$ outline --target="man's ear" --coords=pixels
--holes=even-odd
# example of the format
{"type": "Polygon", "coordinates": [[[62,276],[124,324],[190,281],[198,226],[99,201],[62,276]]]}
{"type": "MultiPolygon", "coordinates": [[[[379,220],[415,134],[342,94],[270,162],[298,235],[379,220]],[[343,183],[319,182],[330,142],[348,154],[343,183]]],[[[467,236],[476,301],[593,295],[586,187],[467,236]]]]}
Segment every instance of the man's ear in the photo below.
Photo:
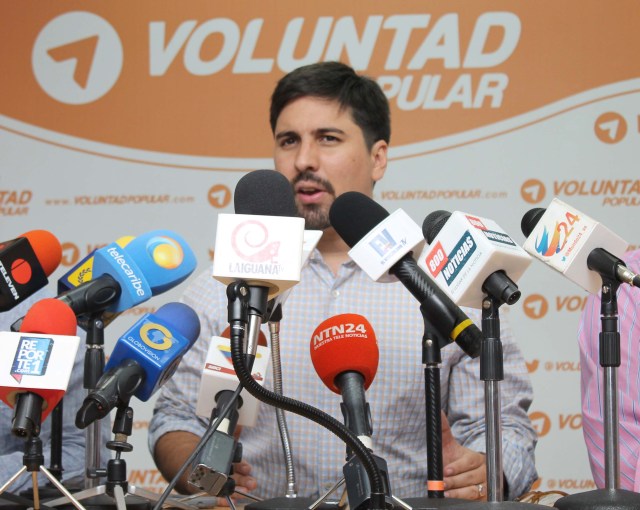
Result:
{"type": "Polygon", "coordinates": [[[371,156],[373,164],[372,173],[372,178],[374,183],[378,181],[383,177],[387,167],[387,163],[388,143],[383,140],[379,140],[374,143],[371,149],[371,156]]]}

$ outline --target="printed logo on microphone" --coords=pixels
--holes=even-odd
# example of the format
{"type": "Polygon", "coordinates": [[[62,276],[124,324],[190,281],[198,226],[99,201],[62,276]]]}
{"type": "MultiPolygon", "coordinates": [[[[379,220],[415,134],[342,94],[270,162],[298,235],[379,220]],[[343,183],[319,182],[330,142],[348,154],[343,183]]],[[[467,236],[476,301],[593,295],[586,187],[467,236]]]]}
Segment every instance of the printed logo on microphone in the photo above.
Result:
{"type": "Polygon", "coordinates": [[[531,204],[535,204],[539,203],[544,200],[546,194],[546,190],[545,186],[541,180],[535,179],[529,179],[522,184],[521,189],[521,195],[524,201],[531,204]]]}
{"type": "Polygon", "coordinates": [[[155,350],[164,351],[169,349],[173,344],[172,340],[173,338],[171,331],[161,324],[150,322],[146,322],[140,329],[140,337],[145,344],[155,350]]]}
{"type": "Polygon", "coordinates": [[[122,271],[126,276],[129,282],[134,289],[137,295],[141,297],[145,297],[145,291],[143,285],[143,280],[137,275],[132,267],[132,263],[128,262],[124,255],[119,252],[115,247],[106,248],[106,251],[117,263],[120,267],[122,271]]]}
{"type": "Polygon", "coordinates": [[[281,274],[282,268],[278,261],[280,241],[271,241],[268,229],[260,220],[249,220],[240,223],[234,229],[231,236],[231,244],[234,251],[242,261],[230,263],[231,272],[239,273],[277,275],[281,274]]]}
{"type": "Polygon", "coordinates": [[[21,337],[17,347],[10,374],[19,384],[25,375],[34,376],[42,376],[46,374],[48,363],[50,358],[54,343],[53,339],[49,338],[33,337],[21,337]]]}
{"type": "Polygon", "coordinates": [[[475,251],[477,246],[468,229],[456,244],[448,255],[447,255],[439,241],[427,257],[426,264],[434,278],[441,274],[448,286],[451,286],[456,277],[465,266],[475,251]]]}
{"type": "Polygon", "coordinates": [[[61,103],[78,105],[90,103],[100,98],[112,89],[119,77],[123,62],[123,50],[119,36],[110,24],[101,17],[89,12],[76,11],[63,14],[50,21],[39,33],[32,50],[32,66],[36,80],[44,92],[61,103]]]}
{"type": "Polygon", "coordinates": [[[379,262],[382,266],[394,255],[407,244],[406,238],[398,241],[394,239],[386,228],[384,228],[368,242],[369,245],[381,258],[379,262]]]}
{"type": "MultiPolygon", "coordinates": [[[[551,257],[561,252],[565,247],[569,239],[575,228],[574,224],[580,221],[580,216],[567,211],[565,215],[564,221],[556,219],[549,219],[547,224],[541,224],[542,232],[536,236],[534,244],[536,252],[545,257],[551,257]]],[[[581,236],[578,233],[573,240],[573,247],[581,236]]],[[[568,255],[570,250],[568,250],[563,256],[562,260],[565,260],[568,255]]]]}
{"type": "Polygon", "coordinates": [[[167,236],[154,236],[147,243],[147,252],[158,266],[164,269],[174,269],[180,266],[184,259],[184,252],[179,242],[167,236]]]}
{"type": "MultiPolygon", "coordinates": [[[[235,376],[236,374],[233,364],[230,346],[226,344],[222,343],[216,346],[218,351],[222,356],[222,357],[229,366],[223,366],[213,363],[205,363],[205,369],[226,374],[235,376]]],[[[263,381],[264,377],[262,373],[253,371],[252,376],[256,381],[263,381]]],[[[260,352],[256,352],[255,356],[257,360],[262,358],[262,354],[260,352]]]]}

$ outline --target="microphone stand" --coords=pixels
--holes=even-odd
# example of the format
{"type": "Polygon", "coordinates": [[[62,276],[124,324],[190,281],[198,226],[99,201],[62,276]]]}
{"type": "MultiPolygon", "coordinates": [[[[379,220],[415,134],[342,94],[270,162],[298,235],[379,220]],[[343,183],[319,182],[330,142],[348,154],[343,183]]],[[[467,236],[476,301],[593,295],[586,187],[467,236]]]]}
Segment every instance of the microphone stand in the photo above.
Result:
{"type": "Polygon", "coordinates": [[[499,384],[504,378],[503,355],[500,331],[499,307],[504,303],[511,305],[518,301],[521,294],[516,284],[502,271],[496,271],[485,280],[482,288],[485,294],[482,304],[482,324],[483,339],[481,344],[480,365],[480,377],[484,382],[485,396],[486,446],[487,502],[474,502],[474,509],[511,509],[515,510],[540,509],[541,505],[511,501],[504,501],[501,422],[501,402],[499,384]]]}
{"type": "MultiPolygon", "coordinates": [[[[105,365],[104,344],[104,322],[102,312],[91,313],[88,319],[86,342],[86,350],[84,362],[84,376],[83,385],[89,395],[96,388],[99,380],[103,374],[105,365]]],[[[85,463],[86,472],[85,483],[85,489],[94,488],[99,485],[99,478],[107,475],[106,469],[101,468],[100,447],[102,439],[100,421],[96,419],[86,430],[85,463]]]]}
{"type": "Polygon", "coordinates": [[[427,462],[427,483],[428,497],[410,498],[403,499],[405,503],[414,509],[431,510],[458,505],[466,506],[475,502],[457,498],[444,498],[441,406],[440,365],[442,361],[440,349],[448,344],[448,340],[435,333],[435,329],[427,318],[424,309],[425,304],[421,304],[420,309],[422,313],[424,322],[424,332],[422,340],[422,359],[424,367],[425,392],[426,430],[427,462]]]}
{"type": "Polygon", "coordinates": [[[602,271],[601,310],[601,331],[599,337],[599,352],[600,364],[603,369],[603,379],[605,454],[605,488],[571,495],[561,498],[553,505],[560,510],[568,510],[581,509],[587,510],[636,509],[640,508],[640,494],[619,488],[619,425],[617,391],[617,368],[621,365],[620,346],[620,335],[618,329],[618,314],[617,293],[620,283],[616,278],[608,276],[602,271]]]}
{"type": "Polygon", "coordinates": [[[12,434],[26,438],[23,459],[23,467],[10,478],[0,489],[0,495],[4,493],[22,474],[28,471],[32,478],[32,487],[33,509],[40,510],[40,495],[37,476],[41,471],[57,489],[69,499],[66,500],[79,510],[86,510],[60,482],[55,476],[44,467],[44,459],[42,442],[39,436],[43,398],[32,393],[23,393],[18,395],[12,422],[12,434]]]}

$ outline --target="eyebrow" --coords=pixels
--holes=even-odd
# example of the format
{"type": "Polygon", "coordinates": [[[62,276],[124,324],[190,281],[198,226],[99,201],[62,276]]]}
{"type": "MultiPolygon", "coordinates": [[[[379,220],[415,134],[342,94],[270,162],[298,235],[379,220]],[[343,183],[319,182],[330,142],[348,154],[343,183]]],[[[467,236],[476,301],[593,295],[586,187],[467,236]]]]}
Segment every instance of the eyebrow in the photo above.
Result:
{"type": "MultiPolygon", "coordinates": [[[[325,128],[319,128],[314,130],[314,134],[316,135],[336,134],[340,134],[345,135],[346,133],[342,130],[338,128],[332,127],[325,128]]],[[[299,138],[300,135],[295,131],[291,130],[283,131],[276,134],[275,137],[276,140],[289,137],[295,137],[299,138]]]]}

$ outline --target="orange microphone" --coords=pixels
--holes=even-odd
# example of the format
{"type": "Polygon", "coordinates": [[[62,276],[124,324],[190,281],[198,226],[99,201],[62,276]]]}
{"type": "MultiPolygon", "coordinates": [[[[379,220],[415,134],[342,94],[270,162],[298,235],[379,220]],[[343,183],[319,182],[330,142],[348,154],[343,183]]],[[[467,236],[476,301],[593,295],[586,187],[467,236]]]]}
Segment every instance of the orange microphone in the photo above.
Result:
{"type": "Polygon", "coordinates": [[[46,230],[33,230],[23,234],[17,238],[0,244],[0,311],[8,311],[46,285],[49,277],[60,263],[62,255],[61,244],[55,236],[46,230]]]}
{"type": "Polygon", "coordinates": [[[343,397],[343,412],[347,427],[364,441],[365,446],[370,447],[371,426],[368,406],[364,394],[374,379],[378,367],[379,353],[376,338],[371,324],[361,315],[348,313],[338,315],[324,321],[314,331],[310,344],[311,360],[318,375],[327,387],[343,397]]]}

